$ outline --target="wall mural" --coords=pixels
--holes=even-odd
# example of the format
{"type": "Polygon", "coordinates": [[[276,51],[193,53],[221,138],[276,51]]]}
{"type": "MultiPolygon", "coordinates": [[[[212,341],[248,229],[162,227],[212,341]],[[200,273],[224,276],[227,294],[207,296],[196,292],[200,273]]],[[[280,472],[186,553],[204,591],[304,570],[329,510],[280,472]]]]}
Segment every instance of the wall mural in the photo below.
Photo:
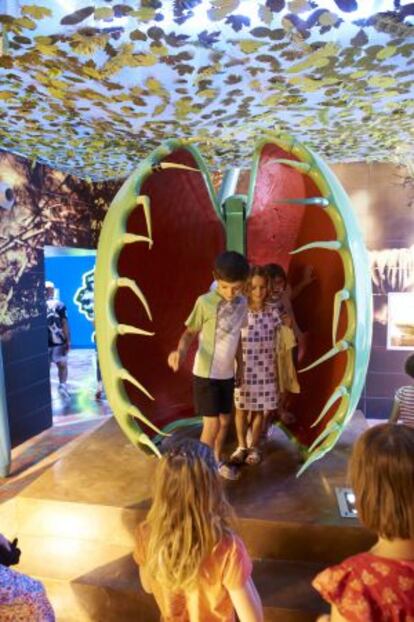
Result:
{"type": "Polygon", "coordinates": [[[373,282],[377,289],[381,293],[385,293],[388,288],[396,289],[402,291],[414,288],[414,244],[408,248],[387,248],[380,250],[373,250],[369,252],[371,267],[371,273],[373,282]]]}
{"type": "Polygon", "coordinates": [[[93,317],[93,274],[95,263],[95,250],[88,251],[84,249],[45,247],[45,281],[52,281],[55,286],[55,297],[65,304],[71,336],[71,349],[86,348],[93,348],[93,327],[92,323],[93,317]],[[87,276],[92,274],[92,289],[88,286],[91,278],[87,276]]]}
{"type": "Polygon", "coordinates": [[[91,183],[51,169],[41,164],[31,165],[30,161],[0,151],[0,181],[13,191],[13,205],[6,209],[0,209],[0,335],[4,337],[12,330],[29,326],[31,321],[44,312],[44,292],[43,249],[44,245],[89,248],[96,248],[100,224],[120,183],[91,183]]]}
{"type": "Polygon", "coordinates": [[[88,321],[93,322],[94,320],[94,269],[85,272],[82,276],[82,283],[75,293],[73,300],[79,311],[88,321]]]}
{"type": "Polygon", "coordinates": [[[387,338],[387,348],[390,350],[406,350],[410,351],[414,350],[414,293],[402,292],[393,292],[388,294],[388,315],[387,338]]]}
{"type": "Polygon", "coordinates": [[[413,4],[407,0],[179,0],[169,1],[149,0],[101,1],[73,0],[69,3],[47,0],[34,4],[16,1],[0,3],[0,29],[0,138],[2,147],[83,177],[102,179],[125,177],[144,156],[168,137],[188,138],[203,145],[203,153],[212,171],[232,166],[248,167],[255,140],[266,130],[286,130],[331,162],[386,160],[412,166],[412,137],[410,133],[413,110],[412,38],[413,4]]]}
{"type": "Polygon", "coordinates": [[[378,299],[374,316],[374,321],[380,325],[387,326],[386,341],[387,350],[414,350],[414,244],[408,248],[386,248],[379,250],[373,250],[369,252],[371,268],[371,276],[374,288],[374,299],[378,299]]]}

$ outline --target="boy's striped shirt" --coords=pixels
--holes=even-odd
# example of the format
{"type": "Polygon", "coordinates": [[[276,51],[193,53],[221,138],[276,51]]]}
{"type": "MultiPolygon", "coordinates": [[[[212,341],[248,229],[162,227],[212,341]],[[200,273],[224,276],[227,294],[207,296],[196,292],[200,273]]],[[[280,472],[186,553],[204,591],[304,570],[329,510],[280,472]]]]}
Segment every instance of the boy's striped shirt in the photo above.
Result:
{"type": "Polygon", "coordinates": [[[399,388],[395,394],[395,398],[399,405],[399,413],[400,411],[399,421],[405,425],[409,426],[414,428],[414,385],[407,385],[399,388]]]}

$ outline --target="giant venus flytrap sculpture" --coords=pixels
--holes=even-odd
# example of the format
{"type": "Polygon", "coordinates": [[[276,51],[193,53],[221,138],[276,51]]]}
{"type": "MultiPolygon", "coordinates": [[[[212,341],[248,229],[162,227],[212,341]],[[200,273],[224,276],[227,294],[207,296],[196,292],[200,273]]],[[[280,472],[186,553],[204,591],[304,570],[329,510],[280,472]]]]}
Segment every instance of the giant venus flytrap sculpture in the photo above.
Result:
{"type": "Polygon", "coordinates": [[[248,257],[254,263],[278,262],[288,267],[290,276],[295,279],[306,264],[312,264],[317,278],[296,302],[296,311],[306,330],[306,343],[300,367],[302,391],[293,404],[296,422],[284,429],[302,450],[305,460],[299,473],[332,449],[357,406],[364,382],[370,352],[372,319],[371,285],[367,254],[348,197],[337,179],[322,159],[288,135],[268,134],[258,145],[254,155],[248,191],[246,197],[226,197],[231,212],[222,211],[200,152],[188,141],[170,140],[154,150],[125,182],[114,199],[103,224],[98,248],[95,278],[95,309],[98,352],[107,396],[119,425],[133,444],[159,455],[158,442],[162,436],[179,426],[193,425],[196,420],[191,410],[190,363],[175,377],[166,365],[167,354],[175,344],[195,297],[207,289],[212,280],[211,271],[215,255],[226,247],[226,239],[231,248],[242,250],[246,240],[248,257]]]}

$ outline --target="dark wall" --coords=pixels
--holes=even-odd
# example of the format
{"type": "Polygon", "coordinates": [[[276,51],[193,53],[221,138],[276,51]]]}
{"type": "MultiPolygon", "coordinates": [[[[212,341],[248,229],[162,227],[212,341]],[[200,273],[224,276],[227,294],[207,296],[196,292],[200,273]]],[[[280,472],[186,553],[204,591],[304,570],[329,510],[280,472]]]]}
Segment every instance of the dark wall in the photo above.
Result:
{"type": "Polygon", "coordinates": [[[75,178],[5,152],[0,151],[0,182],[5,183],[13,190],[15,199],[13,204],[6,209],[0,209],[0,334],[4,359],[6,394],[12,445],[17,445],[50,426],[52,422],[47,349],[47,335],[44,294],[44,258],[43,249],[45,245],[87,248],[96,248],[100,225],[107,209],[118,187],[118,183],[95,184],[75,178]]]}

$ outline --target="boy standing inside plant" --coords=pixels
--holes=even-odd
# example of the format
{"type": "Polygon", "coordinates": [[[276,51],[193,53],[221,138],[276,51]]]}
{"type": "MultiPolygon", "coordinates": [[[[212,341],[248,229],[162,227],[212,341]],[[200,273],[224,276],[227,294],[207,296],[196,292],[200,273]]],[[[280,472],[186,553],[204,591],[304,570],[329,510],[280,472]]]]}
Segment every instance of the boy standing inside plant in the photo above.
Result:
{"type": "Polygon", "coordinates": [[[216,258],[213,273],[218,287],[198,297],[192,312],[185,323],[186,328],[179,341],[177,348],[168,357],[168,364],[174,372],[178,370],[186,356],[190,345],[196,336],[200,338],[193,368],[194,407],[197,415],[202,416],[203,426],[200,440],[212,448],[219,465],[219,474],[226,479],[238,479],[239,469],[222,461],[222,450],[227,435],[233,404],[233,394],[235,383],[235,363],[237,359],[236,383],[241,374],[241,362],[240,333],[247,320],[247,301],[241,294],[243,286],[249,272],[249,264],[244,256],[234,251],[225,251],[216,258]]]}

